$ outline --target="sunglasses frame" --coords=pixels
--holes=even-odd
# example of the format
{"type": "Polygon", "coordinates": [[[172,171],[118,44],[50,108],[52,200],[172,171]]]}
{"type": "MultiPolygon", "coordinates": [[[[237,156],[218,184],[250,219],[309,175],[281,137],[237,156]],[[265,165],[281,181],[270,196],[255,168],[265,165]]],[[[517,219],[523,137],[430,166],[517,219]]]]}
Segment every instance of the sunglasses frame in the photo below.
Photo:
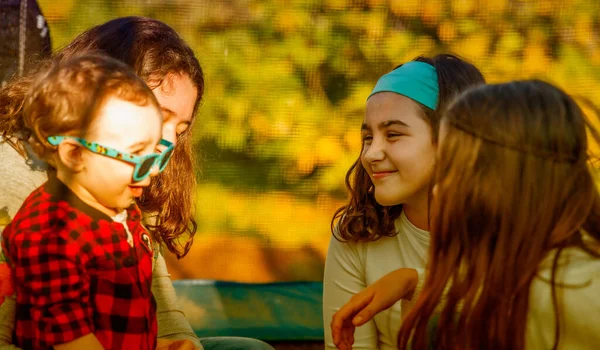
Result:
{"type": "Polygon", "coordinates": [[[66,139],[74,140],[92,152],[104,156],[129,163],[134,165],[134,169],[132,177],[135,182],[139,182],[144,180],[151,174],[152,170],[157,165],[159,169],[159,173],[163,171],[167,164],[173,152],[174,144],[164,139],[160,141],[160,144],[167,147],[162,153],[154,153],[141,156],[138,156],[123,152],[113,148],[104,146],[98,143],[88,141],[82,138],[71,136],[49,136],[47,139],[50,144],[54,146],[57,146],[66,139]],[[153,162],[148,171],[140,177],[138,174],[142,166],[148,159],[153,159],[153,162]],[[162,165],[164,157],[168,155],[170,156],[162,165]]]}
{"type": "Polygon", "coordinates": [[[161,145],[167,147],[160,154],[160,158],[157,162],[159,166],[159,173],[163,171],[166,167],[170,160],[173,154],[173,151],[175,147],[175,144],[167,140],[163,139],[161,139],[159,143],[161,145]],[[165,157],[169,157],[165,159],[164,160],[165,157]]]}

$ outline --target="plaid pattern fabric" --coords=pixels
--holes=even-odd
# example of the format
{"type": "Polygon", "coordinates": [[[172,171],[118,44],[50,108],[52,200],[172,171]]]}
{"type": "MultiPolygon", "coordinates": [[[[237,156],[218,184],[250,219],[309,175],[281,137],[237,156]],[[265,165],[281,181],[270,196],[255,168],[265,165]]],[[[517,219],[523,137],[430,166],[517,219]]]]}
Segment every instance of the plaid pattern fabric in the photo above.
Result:
{"type": "Polygon", "coordinates": [[[123,225],[84,203],[56,178],[51,179],[32,193],[3,233],[3,249],[12,269],[13,280],[17,290],[17,307],[15,337],[16,344],[24,349],[50,349],[53,345],[68,342],[93,332],[105,349],[155,349],[157,336],[156,305],[151,292],[152,270],[152,244],[149,236],[141,224],[141,214],[135,205],[128,209],[127,225],[134,239],[134,247],[126,242],[127,233],[123,225]]]}

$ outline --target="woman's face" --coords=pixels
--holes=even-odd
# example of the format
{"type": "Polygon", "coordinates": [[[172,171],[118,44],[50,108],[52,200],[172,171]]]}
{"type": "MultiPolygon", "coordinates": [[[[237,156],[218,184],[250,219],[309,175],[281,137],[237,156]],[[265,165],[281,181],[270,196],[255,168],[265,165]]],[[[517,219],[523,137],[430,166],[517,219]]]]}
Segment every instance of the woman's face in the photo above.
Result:
{"type": "Polygon", "coordinates": [[[173,143],[177,143],[177,136],[186,131],[190,126],[193,118],[193,114],[198,92],[188,75],[168,74],[160,85],[152,90],[158,101],[162,111],[163,117],[162,138],[173,143]]]}
{"type": "Polygon", "coordinates": [[[366,114],[362,128],[363,150],[360,161],[374,184],[375,198],[379,204],[387,206],[418,203],[427,198],[429,186],[433,173],[435,158],[435,146],[432,140],[431,128],[422,115],[421,107],[415,102],[409,98],[392,92],[383,92],[373,95],[367,102],[366,114]]]}

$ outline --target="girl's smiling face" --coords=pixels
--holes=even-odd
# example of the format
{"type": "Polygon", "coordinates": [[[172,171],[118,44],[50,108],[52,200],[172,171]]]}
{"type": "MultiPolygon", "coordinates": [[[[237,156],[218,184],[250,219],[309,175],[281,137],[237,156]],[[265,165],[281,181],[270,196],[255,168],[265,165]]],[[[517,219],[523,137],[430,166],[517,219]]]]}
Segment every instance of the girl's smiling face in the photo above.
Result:
{"type": "Polygon", "coordinates": [[[433,175],[436,149],[432,139],[431,127],[426,120],[419,104],[404,96],[390,92],[381,92],[370,97],[367,103],[366,114],[362,127],[363,149],[361,156],[361,162],[373,183],[375,192],[375,198],[380,205],[389,206],[401,204],[416,205],[427,200],[429,185],[433,175]]]}

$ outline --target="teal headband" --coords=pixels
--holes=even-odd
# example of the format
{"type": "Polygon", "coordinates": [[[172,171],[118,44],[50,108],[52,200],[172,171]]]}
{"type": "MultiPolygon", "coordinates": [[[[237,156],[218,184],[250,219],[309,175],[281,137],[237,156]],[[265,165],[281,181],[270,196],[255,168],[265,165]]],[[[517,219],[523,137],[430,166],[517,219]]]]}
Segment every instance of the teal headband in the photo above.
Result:
{"type": "Polygon", "coordinates": [[[407,97],[435,111],[437,105],[439,89],[436,69],[432,65],[418,61],[411,61],[384,75],[380,78],[369,96],[369,98],[375,94],[381,92],[393,92],[407,97]]]}

